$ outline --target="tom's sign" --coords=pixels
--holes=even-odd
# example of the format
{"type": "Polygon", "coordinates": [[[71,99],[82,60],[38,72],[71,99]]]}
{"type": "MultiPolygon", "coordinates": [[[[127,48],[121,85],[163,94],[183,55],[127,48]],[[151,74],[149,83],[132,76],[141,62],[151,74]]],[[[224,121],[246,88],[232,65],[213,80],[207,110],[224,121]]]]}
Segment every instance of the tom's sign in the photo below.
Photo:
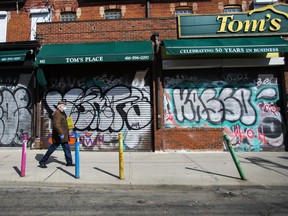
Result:
{"type": "Polygon", "coordinates": [[[183,15],[179,16],[178,21],[178,31],[179,38],[206,37],[211,37],[215,36],[219,37],[244,36],[250,35],[251,36],[260,35],[262,36],[267,35],[288,35],[288,5],[284,4],[275,4],[253,10],[248,13],[244,13],[209,15],[183,15]]]}

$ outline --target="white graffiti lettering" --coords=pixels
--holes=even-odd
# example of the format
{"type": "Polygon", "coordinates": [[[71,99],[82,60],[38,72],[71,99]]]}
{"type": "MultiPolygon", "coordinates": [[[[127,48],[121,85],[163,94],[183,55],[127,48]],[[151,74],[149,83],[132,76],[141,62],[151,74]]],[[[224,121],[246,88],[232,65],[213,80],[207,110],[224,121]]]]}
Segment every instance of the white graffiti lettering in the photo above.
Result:
{"type": "MultiPolygon", "coordinates": [[[[197,122],[199,123],[201,119],[208,122],[211,124],[221,124],[221,120],[232,122],[238,121],[247,126],[255,124],[257,116],[256,110],[251,101],[252,94],[250,89],[244,88],[240,88],[236,90],[232,88],[223,88],[218,97],[216,94],[216,89],[212,88],[208,88],[204,90],[199,95],[199,90],[195,88],[193,89],[182,89],[174,88],[172,95],[176,120],[182,123],[184,120],[197,122]]],[[[276,97],[276,90],[273,88],[266,88],[259,91],[257,99],[274,100],[276,97]]]]}
{"type": "Polygon", "coordinates": [[[55,101],[64,99],[67,103],[67,113],[71,115],[74,121],[76,129],[81,131],[86,130],[118,132],[125,126],[130,130],[139,130],[144,128],[151,123],[152,119],[151,110],[151,104],[143,94],[141,91],[134,87],[128,88],[128,87],[119,85],[107,90],[106,92],[102,92],[101,87],[91,87],[86,90],[79,88],[72,88],[62,96],[60,92],[54,90],[46,93],[46,102],[52,112],[55,108],[55,101]],[[141,116],[147,117],[149,118],[141,118],[141,116]]]}
{"type": "Polygon", "coordinates": [[[21,140],[19,140],[18,135],[20,131],[24,131],[26,133],[30,133],[31,129],[31,113],[29,109],[31,105],[31,96],[27,88],[21,85],[18,85],[11,88],[5,87],[0,87],[0,144],[14,146],[23,144],[21,140]]]}

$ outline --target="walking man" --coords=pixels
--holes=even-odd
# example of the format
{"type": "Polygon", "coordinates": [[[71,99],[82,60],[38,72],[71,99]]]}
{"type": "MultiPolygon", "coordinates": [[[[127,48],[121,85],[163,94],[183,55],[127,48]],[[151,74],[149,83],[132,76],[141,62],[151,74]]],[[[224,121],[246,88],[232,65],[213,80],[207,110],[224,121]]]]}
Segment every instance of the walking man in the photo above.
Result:
{"type": "Polygon", "coordinates": [[[58,147],[61,143],[65,156],[66,164],[66,166],[74,166],[73,162],[72,161],[72,157],[70,147],[68,143],[69,139],[69,131],[67,123],[67,117],[65,113],[66,106],[65,102],[61,101],[59,101],[56,110],[53,112],[52,117],[53,115],[52,122],[53,126],[52,133],[52,137],[53,145],[52,143],[43,157],[39,162],[40,167],[43,168],[47,168],[46,164],[50,156],[58,147]]]}

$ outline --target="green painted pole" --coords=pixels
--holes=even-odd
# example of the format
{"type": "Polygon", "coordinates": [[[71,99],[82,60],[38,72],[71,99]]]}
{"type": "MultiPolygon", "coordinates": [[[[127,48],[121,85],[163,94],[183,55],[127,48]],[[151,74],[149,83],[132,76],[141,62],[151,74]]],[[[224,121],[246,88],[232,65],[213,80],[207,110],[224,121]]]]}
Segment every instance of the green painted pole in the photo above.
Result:
{"type": "Polygon", "coordinates": [[[247,179],[243,171],[239,161],[237,155],[236,155],[234,150],[232,144],[227,135],[224,135],[224,139],[226,146],[227,146],[230,153],[236,166],[242,180],[247,180],[247,179]]]}

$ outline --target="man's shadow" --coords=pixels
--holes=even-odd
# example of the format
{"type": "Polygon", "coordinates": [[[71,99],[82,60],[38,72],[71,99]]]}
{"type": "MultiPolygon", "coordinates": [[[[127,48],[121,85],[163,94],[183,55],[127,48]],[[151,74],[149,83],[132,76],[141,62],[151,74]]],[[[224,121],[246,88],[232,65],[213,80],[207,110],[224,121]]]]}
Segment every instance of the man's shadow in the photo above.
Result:
{"type": "MultiPolygon", "coordinates": [[[[47,163],[48,164],[53,162],[63,165],[65,165],[65,163],[61,161],[58,160],[57,157],[51,155],[49,158],[49,159],[47,163]]],[[[42,154],[37,154],[35,157],[35,159],[39,162],[42,158],[44,155],[42,154]]],[[[21,171],[17,166],[13,166],[14,169],[19,176],[21,176],[21,171]]],[[[37,166],[40,167],[40,165],[37,166]]]]}
{"type": "MultiPolygon", "coordinates": [[[[58,160],[57,157],[56,157],[52,155],[51,155],[48,160],[47,163],[47,164],[52,163],[54,162],[59,164],[61,165],[65,165],[65,163],[61,161],[58,160]]],[[[43,158],[44,154],[36,154],[35,158],[38,162],[43,158]]]]}

